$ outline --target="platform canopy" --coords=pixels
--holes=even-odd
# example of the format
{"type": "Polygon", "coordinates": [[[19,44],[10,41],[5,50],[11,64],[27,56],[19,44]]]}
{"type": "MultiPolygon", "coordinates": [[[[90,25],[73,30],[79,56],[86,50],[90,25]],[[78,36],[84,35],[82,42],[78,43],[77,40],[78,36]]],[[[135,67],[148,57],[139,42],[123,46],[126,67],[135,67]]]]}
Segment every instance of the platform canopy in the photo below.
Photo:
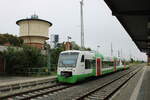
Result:
{"type": "Polygon", "coordinates": [[[113,15],[116,16],[119,21],[120,22],[131,37],[132,39],[140,50],[140,51],[145,52],[149,55],[150,55],[150,0],[104,0],[108,6],[111,10],[113,15]]]}

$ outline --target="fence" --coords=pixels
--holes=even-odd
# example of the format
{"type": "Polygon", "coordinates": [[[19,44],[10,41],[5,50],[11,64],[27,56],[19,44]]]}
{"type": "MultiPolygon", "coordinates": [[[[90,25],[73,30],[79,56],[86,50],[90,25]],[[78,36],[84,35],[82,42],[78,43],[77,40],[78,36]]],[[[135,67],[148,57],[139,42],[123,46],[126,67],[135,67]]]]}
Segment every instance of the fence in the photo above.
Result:
{"type": "Polygon", "coordinates": [[[56,72],[57,68],[57,65],[56,64],[52,64],[50,67],[46,67],[36,68],[30,68],[26,66],[18,66],[14,68],[14,72],[16,75],[29,76],[45,75],[50,75],[51,72],[56,72]]]}

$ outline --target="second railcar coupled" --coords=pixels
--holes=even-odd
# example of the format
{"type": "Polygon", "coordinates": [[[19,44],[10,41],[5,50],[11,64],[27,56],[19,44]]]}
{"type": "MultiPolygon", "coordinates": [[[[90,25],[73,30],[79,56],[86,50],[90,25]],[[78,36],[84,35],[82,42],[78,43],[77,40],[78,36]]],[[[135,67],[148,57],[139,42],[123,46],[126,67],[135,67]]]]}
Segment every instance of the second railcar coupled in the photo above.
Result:
{"type": "Polygon", "coordinates": [[[59,82],[70,83],[75,83],[79,81],[84,80],[86,78],[93,76],[99,76],[114,72],[118,71],[119,70],[123,70],[129,68],[129,66],[125,64],[125,60],[119,59],[121,58],[111,57],[105,57],[101,54],[96,52],[88,51],[68,50],[70,51],[65,51],[60,53],[57,70],[57,74],[58,80],[59,82]]]}

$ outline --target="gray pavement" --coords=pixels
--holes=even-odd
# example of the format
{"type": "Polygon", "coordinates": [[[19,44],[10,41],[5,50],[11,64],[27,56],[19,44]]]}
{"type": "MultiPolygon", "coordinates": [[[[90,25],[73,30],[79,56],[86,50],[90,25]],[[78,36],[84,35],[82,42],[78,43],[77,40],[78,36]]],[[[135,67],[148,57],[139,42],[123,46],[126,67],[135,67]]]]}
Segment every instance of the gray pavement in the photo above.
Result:
{"type": "Polygon", "coordinates": [[[114,95],[110,100],[133,100],[133,97],[136,98],[135,95],[136,94],[132,94],[136,91],[137,91],[139,90],[135,90],[135,86],[136,88],[138,81],[139,83],[139,80],[142,75],[144,71],[144,69],[137,74],[129,81],[128,81],[126,85],[125,85],[115,94],[114,95]]]}
{"type": "Polygon", "coordinates": [[[137,100],[150,100],[150,67],[149,65],[146,69],[146,71],[144,75],[143,81],[138,95],[137,100]]]}
{"type": "Polygon", "coordinates": [[[145,66],[142,71],[139,71],[141,72],[137,74],[123,87],[114,95],[113,96],[110,100],[150,100],[150,66],[145,66]]]}
{"type": "Polygon", "coordinates": [[[1,84],[5,82],[10,82],[14,81],[27,80],[35,78],[34,79],[36,78],[32,77],[26,77],[12,76],[0,76],[0,84],[1,84]]]}
{"type": "Polygon", "coordinates": [[[56,78],[56,76],[52,76],[38,77],[24,77],[10,76],[0,76],[0,86],[11,84],[20,83],[32,81],[38,80],[49,79],[56,78]]]}

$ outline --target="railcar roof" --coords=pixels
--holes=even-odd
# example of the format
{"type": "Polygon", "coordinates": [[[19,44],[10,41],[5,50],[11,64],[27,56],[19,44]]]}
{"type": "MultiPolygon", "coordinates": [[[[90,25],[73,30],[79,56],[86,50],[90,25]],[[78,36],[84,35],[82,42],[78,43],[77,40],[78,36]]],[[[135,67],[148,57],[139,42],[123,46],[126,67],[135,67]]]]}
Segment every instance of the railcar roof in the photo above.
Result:
{"type": "Polygon", "coordinates": [[[98,53],[95,51],[86,51],[74,50],[69,50],[61,52],[62,53],[74,52],[81,53],[88,55],[92,55],[91,54],[97,58],[105,59],[104,58],[104,56],[102,54],[98,53]]]}
{"type": "Polygon", "coordinates": [[[80,53],[82,51],[76,50],[69,50],[61,52],[62,53],[72,52],[76,52],[80,53]]]}
{"type": "Polygon", "coordinates": [[[103,55],[99,53],[95,53],[95,57],[97,58],[101,58],[103,61],[104,57],[103,55]]]}
{"type": "Polygon", "coordinates": [[[62,53],[72,52],[76,52],[81,53],[81,52],[86,53],[96,53],[93,51],[86,51],[74,50],[69,50],[61,52],[62,53]]]}
{"type": "Polygon", "coordinates": [[[102,61],[108,61],[121,60],[126,60],[124,58],[112,57],[104,57],[104,60],[102,61]]]}
{"type": "Polygon", "coordinates": [[[117,60],[122,59],[120,60],[124,60],[126,59],[115,57],[105,57],[100,53],[95,52],[97,51],[87,51],[73,50],[69,50],[61,52],[62,53],[74,52],[88,54],[86,55],[90,54],[94,54],[96,58],[100,58],[104,60],[102,61],[110,61],[117,60]]]}
{"type": "Polygon", "coordinates": [[[114,61],[114,57],[104,57],[104,60],[102,61],[114,61]]]}

